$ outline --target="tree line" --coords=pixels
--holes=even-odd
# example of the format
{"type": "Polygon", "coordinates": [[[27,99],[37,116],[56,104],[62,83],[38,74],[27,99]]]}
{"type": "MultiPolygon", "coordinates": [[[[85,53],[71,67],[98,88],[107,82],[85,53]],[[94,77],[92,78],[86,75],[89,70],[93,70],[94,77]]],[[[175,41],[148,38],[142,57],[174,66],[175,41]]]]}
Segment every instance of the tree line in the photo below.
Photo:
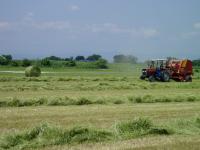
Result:
{"type": "MultiPolygon", "coordinates": [[[[107,69],[108,67],[108,61],[100,55],[96,54],[91,55],[87,57],[80,55],[79,55],[75,57],[62,58],[57,56],[52,56],[46,57],[42,59],[33,59],[35,60],[27,59],[21,59],[19,60],[13,59],[12,55],[8,54],[9,55],[1,55],[0,58],[0,65],[4,66],[23,67],[33,66],[46,67],[73,67],[82,68],[101,69],[107,69]]],[[[113,59],[114,63],[137,63],[138,58],[132,55],[127,55],[119,54],[121,55],[117,55],[113,56],[113,59]]]]}
{"type": "Polygon", "coordinates": [[[27,59],[17,60],[13,59],[12,55],[1,55],[0,58],[0,65],[6,66],[7,65],[18,67],[18,66],[27,67],[33,65],[41,66],[46,67],[56,67],[54,66],[61,67],[74,67],[78,65],[84,68],[96,68],[103,69],[108,68],[107,63],[108,63],[106,59],[105,59],[100,55],[94,54],[85,58],[84,56],[76,56],[74,59],[73,57],[67,58],[63,58],[55,56],[51,56],[40,59],[35,60],[27,59]]]}
{"type": "Polygon", "coordinates": [[[200,67],[200,59],[196,59],[198,60],[194,60],[192,61],[194,66],[196,66],[200,67]]]}

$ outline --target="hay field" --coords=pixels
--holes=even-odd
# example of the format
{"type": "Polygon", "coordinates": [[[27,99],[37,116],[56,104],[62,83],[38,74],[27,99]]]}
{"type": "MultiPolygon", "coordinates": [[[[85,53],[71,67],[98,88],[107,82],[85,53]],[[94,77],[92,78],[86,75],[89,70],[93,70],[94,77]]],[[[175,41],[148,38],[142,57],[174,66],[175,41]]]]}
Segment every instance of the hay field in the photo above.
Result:
{"type": "Polygon", "coordinates": [[[42,76],[37,78],[26,78],[22,72],[25,68],[12,68],[0,67],[0,71],[14,71],[12,72],[0,72],[0,149],[43,149],[47,150],[60,149],[134,149],[142,150],[159,149],[198,149],[200,144],[200,74],[196,72],[192,83],[182,83],[172,81],[168,83],[155,82],[151,83],[139,80],[140,71],[143,65],[118,64],[109,64],[109,69],[105,70],[60,68],[41,68],[42,72],[42,76]]]}

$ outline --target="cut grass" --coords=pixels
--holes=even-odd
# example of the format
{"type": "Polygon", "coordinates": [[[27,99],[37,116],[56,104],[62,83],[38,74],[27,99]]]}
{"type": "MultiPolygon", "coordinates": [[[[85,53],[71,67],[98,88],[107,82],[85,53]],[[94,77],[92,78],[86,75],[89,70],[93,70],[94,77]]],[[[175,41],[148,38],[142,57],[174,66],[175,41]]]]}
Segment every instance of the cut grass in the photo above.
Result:
{"type": "Polygon", "coordinates": [[[133,103],[158,103],[164,102],[162,103],[173,102],[191,102],[200,101],[200,97],[195,95],[188,95],[183,97],[183,96],[170,97],[162,96],[164,97],[150,95],[146,94],[148,95],[140,96],[133,96],[123,97],[120,99],[117,97],[97,98],[80,97],[76,98],[71,98],[66,96],[64,97],[58,97],[52,98],[42,97],[33,99],[29,99],[25,100],[26,99],[21,99],[14,97],[12,97],[6,100],[1,100],[0,103],[0,107],[15,107],[34,106],[59,106],[78,105],[85,105],[96,104],[103,105],[111,103],[109,104],[122,104],[130,102],[133,103]]]}
{"type": "Polygon", "coordinates": [[[43,124],[41,125],[36,127],[32,129],[25,131],[21,133],[17,133],[12,135],[9,135],[5,137],[1,144],[1,148],[6,149],[13,149],[11,148],[20,149],[35,148],[48,146],[49,145],[59,145],[68,144],[88,142],[101,142],[106,140],[110,140],[112,137],[112,133],[107,131],[91,129],[83,127],[75,127],[69,130],[65,130],[61,128],[53,126],[49,124],[43,124]]]}
{"type": "Polygon", "coordinates": [[[154,134],[167,135],[174,133],[168,129],[163,127],[155,126],[149,119],[139,118],[140,119],[133,120],[126,122],[121,123],[116,126],[117,130],[119,133],[119,135],[123,136],[125,138],[132,138],[146,135],[150,134],[154,134]]]}
{"type": "Polygon", "coordinates": [[[200,101],[200,97],[198,96],[192,95],[176,96],[161,96],[163,97],[150,95],[145,95],[143,96],[129,96],[128,99],[130,102],[137,103],[150,103],[165,102],[189,102],[200,101]]]}
{"type": "MultiPolygon", "coordinates": [[[[102,138],[97,144],[92,141],[84,141],[78,149],[103,149],[101,146],[113,143],[108,149],[125,149],[136,145],[143,150],[144,146],[155,146],[151,149],[156,149],[155,143],[157,144],[158,149],[166,149],[170,143],[164,139],[173,137],[176,141],[184,138],[186,143],[190,139],[194,139],[190,145],[194,144],[199,148],[199,125],[197,120],[191,118],[195,116],[199,116],[199,104],[200,96],[199,92],[200,86],[199,74],[194,74],[192,83],[176,82],[172,81],[168,83],[157,82],[151,83],[147,81],[142,81],[138,79],[141,73],[141,65],[113,64],[109,64],[110,69],[104,70],[88,70],[68,68],[42,68],[43,71],[48,71],[37,78],[24,77],[24,68],[14,68],[0,67],[0,70],[21,70],[22,73],[0,73],[0,136],[5,140],[3,135],[9,136],[22,135],[31,131],[37,127],[42,127],[37,125],[42,122],[49,122],[48,127],[58,129],[61,133],[69,131],[80,125],[81,131],[86,129],[93,132],[103,128],[106,132],[113,133],[108,137],[109,143],[106,143],[102,138]],[[117,125],[124,124],[127,126],[135,124],[143,125],[141,121],[131,119],[137,117],[142,117],[145,121],[144,116],[153,119],[154,121],[149,120],[151,124],[149,129],[142,128],[138,131],[127,128],[120,134],[119,130],[114,126],[118,121],[117,125]],[[63,127],[52,126],[51,124],[59,124],[63,127]],[[164,144],[167,147],[158,147],[164,144]],[[116,146],[114,142],[121,143],[116,146]],[[94,129],[89,127],[94,125],[94,129]],[[24,128],[29,128],[24,132],[24,128]],[[13,130],[17,132],[14,135],[13,130]],[[130,145],[127,147],[127,141],[130,145]],[[146,141],[141,142],[144,138],[146,141]],[[169,132],[170,136],[166,136],[169,132]],[[153,142],[151,138],[155,138],[153,142]],[[101,145],[97,148],[96,145],[101,145]],[[197,138],[193,138],[195,135],[197,138]],[[85,145],[89,146],[81,147],[85,145]]],[[[62,134],[56,135],[53,131],[49,133],[52,138],[48,138],[40,134],[28,141],[21,138],[23,143],[12,147],[18,150],[24,147],[35,149],[51,149],[53,145],[57,149],[63,148],[64,149],[71,149],[71,146],[79,146],[79,142],[74,142],[68,143],[62,139],[56,146],[55,141],[60,138],[62,134]]],[[[176,147],[176,149],[181,149],[185,146],[180,147],[176,147]]],[[[173,145],[169,148],[173,149],[173,145]]],[[[190,149],[195,148],[191,146],[190,149]]]]}
{"type": "Polygon", "coordinates": [[[149,135],[159,135],[182,134],[188,134],[188,129],[191,134],[195,135],[200,133],[200,120],[199,118],[188,120],[179,120],[175,123],[173,122],[167,125],[161,126],[153,124],[149,119],[141,118],[125,122],[118,123],[115,130],[109,131],[94,129],[83,127],[74,127],[68,130],[45,123],[23,132],[7,135],[3,137],[0,143],[0,147],[3,149],[19,149],[36,148],[49,146],[55,145],[72,144],[76,143],[78,144],[87,142],[92,143],[107,141],[112,140],[129,139],[149,135]],[[191,128],[188,128],[188,124],[189,126],[191,128]]]}

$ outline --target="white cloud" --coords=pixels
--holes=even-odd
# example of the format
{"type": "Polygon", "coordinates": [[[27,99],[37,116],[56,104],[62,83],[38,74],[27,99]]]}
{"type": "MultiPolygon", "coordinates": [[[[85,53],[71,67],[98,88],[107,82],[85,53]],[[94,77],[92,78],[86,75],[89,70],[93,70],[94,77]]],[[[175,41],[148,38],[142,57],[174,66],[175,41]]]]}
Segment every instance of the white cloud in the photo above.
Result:
{"type": "Polygon", "coordinates": [[[98,33],[103,32],[108,33],[119,34],[123,34],[132,35],[130,36],[134,37],[151,38],[157,36],[159,34],[158,30],[151,28],[143,28],[127,27],[123,27],[116,24],[110,23],[106,23],[102,24],[99,24],[87,25],[87,30],[88,30],[94,33],[98,33]]]}
{"type": "Polygon", "coordinates": [[[30,11],[21,21],[17,22],[7,23],[9,22],[0,22],[0,29],[7,28],[11,26],[12,24],[12,28],[17,30],[21,30],[29,28],[32,28],[38,30],[61,30],[67,32],[69,32],[75,35],[78,34],[84,34],[91,33],[96,34],[100,33],[107,34],[107,33],[112,34],[121,34],[129,36],[133,38],[151,38],[156,37],[159,33],[156,29],[143,27],[139,28],[123,26],[116,24],[112,23],[94,24],[85,25],[85,24],[80,25],[76,24],[72,24],[68,21],[38,21],[34,19],[34,14],[30,11]]]}
{"type": "Polygon", "coordinates": [[[33,12],[29,12],[23,17],[23,21],[32,21],[34,16],[34,13],[33,12]]]}
{"type": "Polygon", "coordinates": [[[200,35],[200,32],[194,31],[190,32],[184,33],[180,36],[183,38],[187,39],[195,37],[200,35]]]}
{"type": "Polygon", "coordinates": [[[48,30],[48,29],[59,30],[69,29],[71,26],[69,22],[67,21],[49,21],[45,22],[33,22],[31,26],[37,29],[41,29],[48,30]]]}
{"type": "Polygon", "coordinates": [[[194,24],[194,28],[196,29],[200,29],[200,22],[198,22],[194,24]]]}
{"type": "Polygon", "coordinates": [[[148,28],[146,30],[144,27],[141,31],[141,32],[145,38],[149,38],[157,36],[159,33],[156,29],[152,29],[148,28]]]}
{"type": "Polygon", "coordinates": [[[200,31],[198,30],[194,30],[195,29],[200,29],[200,22],[197,22],[193,24],[193,28],[195,28],[192,30],[194,31],[186,32],[181,34],[181,37],[187,39],[195,37],[200,36],[200,31]]]}
{"type": "Polygon", "coordinates": [[[69,5],[67,9],[70,11],[79,11],[80,9],[81,8],[77,5],[70,5],[70,7],[69,5]]]}
{"type": "Polygon", "coordinates": [[[118,33],[126,32],[125,31],[125,30],[117,25],[112,23],[105,23],[103,24],[97,24],[87,25],[87,29],[95,33],[102,32],[118,33]]]}
{"type": "Polygon", "coordinates": [[[8,29],[11,25],[9,22],[1,21],[0,22],[0,29],[1,31],[4,30],[8,29]]]}

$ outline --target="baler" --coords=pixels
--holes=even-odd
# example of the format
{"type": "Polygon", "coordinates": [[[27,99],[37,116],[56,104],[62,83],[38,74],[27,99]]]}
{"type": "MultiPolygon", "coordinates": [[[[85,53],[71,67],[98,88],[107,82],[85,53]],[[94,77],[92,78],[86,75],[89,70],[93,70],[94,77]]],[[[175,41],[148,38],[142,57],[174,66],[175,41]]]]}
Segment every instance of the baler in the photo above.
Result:
{"type": "Polygon", "coordinates": [[[157,60],[153,60],[149,61],[148,66],[146,69],[142,69],[142,74],[140,77],[140,79],[144,79],[143,80],[147,78],[150,82],[157,80],[165,82],[169,82],[171,78],[172,79],[176,81],[180,81],[191,82],[193,73],[192,63],[191,61],[187,59],[181,60],[173,60],[159,59],[155,59],[157,60]]]}
{"type": "Polygon", "coordinates": [[[169,61],[169,62],[166,67],[169,68],[170,72],[170,75],[172,79],[179,81],[185,81],[190,82],[192,81],[193,69],[192,65],[192,61],[186,59],[184,60],[173,60],[169,61]]]}

